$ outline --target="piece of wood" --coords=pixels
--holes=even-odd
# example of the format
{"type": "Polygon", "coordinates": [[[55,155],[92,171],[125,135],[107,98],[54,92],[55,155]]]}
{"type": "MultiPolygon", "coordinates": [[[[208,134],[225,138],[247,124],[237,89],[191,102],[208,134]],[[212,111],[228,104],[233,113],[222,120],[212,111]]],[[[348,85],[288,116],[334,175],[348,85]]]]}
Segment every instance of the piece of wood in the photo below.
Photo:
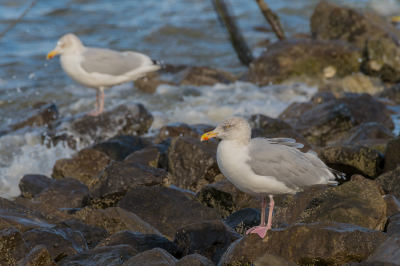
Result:
{"type": "Polygon", "coordinates": [[[267,20],[271,26],[273,31],[274,31],[278,38],[281,40],[285,39],[285,35],[280,22],[279,18],[276,13],[273,12],[269,7],[264,0],[256,0],[256,1],[262,12],[264,16],[267,20]]]}

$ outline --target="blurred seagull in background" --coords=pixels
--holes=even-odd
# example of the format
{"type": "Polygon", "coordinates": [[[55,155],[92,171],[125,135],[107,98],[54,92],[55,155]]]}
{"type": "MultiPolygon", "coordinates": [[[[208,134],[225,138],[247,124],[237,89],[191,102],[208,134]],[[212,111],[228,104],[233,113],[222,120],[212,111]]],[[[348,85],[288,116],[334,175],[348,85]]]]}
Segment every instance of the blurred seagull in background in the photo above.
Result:
{"type": "Polygon", "coordinates": [[[89,115],[96,116],[101,114],[104,110],[104,90],[116,85],[136,80],[150,72],[156,71],[160,69],[160,65],[155,65],[151,59],[146,55],[136,52],[130,51],[120,52],[112,50],[99,48],[85,47],[76,35],[70,33],[63,36],[58,42],[54,50],[47,54],[47,59],[52,59],[55,55],[60,54],[60,61],[63,69],[73,80],[82,85],[97,90],[95,108],[89,115]]]}
{"type": "Polygon", "coordinates": [[[334,178],[344,178],[345,174],[328,167],[320,160],[315,152],[311,151],[304,153],[297,149],[302,148],[304,144],[296,143],[294,139],[284,138],[257,138],[251,139],[251,130],[250,126],[246,120],[240,117],[230,117],[222,121],[213,131],[206,133],[201,137],[201,141],[216,137],[222,139],[218,146],[217,153],[217,162],[220,169],[224,176],[240,190],[250,195],[262,197],[262,206],[261,221],[260,225],[249,229],[246,234],[255,233],[264,238],[268,230],[271,229],[274,203],[273,196],[293,194],[318,185],[335,185],[338,183],[334,178]],[[268,224],[265,223],[266,200],[267,195],[270,199],[268,224]]]}

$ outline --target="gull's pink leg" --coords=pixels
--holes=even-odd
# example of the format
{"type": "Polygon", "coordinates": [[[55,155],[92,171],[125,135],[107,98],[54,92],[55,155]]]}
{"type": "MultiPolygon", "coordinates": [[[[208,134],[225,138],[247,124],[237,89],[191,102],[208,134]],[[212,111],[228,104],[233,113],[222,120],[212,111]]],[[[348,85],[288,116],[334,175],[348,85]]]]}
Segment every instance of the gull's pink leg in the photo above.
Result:
{"type": "Polygon", "coordinates": [[[100,88],[101,95],[100,98],[100,103],[99,114],[103,113],[104,109],[104,103],[105,97],[104,88],[100,88]]]}
{"type": "Polygon", "coordinates": [[[95,105],[96,109],[87,114],[91,116],[97,116],[101,114],[104,110],[104,97],[105,99],[104,89],[102,86],[100,89],[99,87],[100,95],[100,105],[98,104],[99,100],[99,92],[97,92],[96,97],[96,103],[95,105]],[[99,105],[99,109],[98,107],[99,105]]]}
{"type": "Polygon", "coordinates": [[[270,196],[270,202],[269,207],[270,205],[269,215],[268,224],[265,224],[265,216],[266,204],[266,200],[264,196],[262,199],[262,206],[261,221],[260,225],[252,228],[247,231],[246,234],[256,233],[257,234],[262,238],[264,238],[268,230],[271,229],[272,221],[272,215],[274,204],[273,196],[270,196]]]}
{"type": "Polygon", "coordinates": [[[97,116],[98,114],[99,98],[99,91],[96,91],[96,98],[95,105],[95,109],[88,113],[88,115],[93,116],[97,116]]]}

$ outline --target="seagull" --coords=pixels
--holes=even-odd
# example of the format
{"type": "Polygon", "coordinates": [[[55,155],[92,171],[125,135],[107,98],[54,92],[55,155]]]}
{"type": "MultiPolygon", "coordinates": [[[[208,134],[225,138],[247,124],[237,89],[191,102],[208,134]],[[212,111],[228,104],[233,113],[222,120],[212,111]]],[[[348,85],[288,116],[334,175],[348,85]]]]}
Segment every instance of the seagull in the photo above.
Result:
{"type": "Polygon", "coordinates": [[[240,117],[229,117],[222,121],[213,131],[206,133],[201,137],[201,141],[216,137],[222,140],[218,145],[217,154],[217,162],[220,169],[224,176],[240,190],[248,194],[262,198],[262,205],[261,221],[260,225],[249,229],[245,234],[256,233],[263,239],[267,232],[271,228],[274,203],[273,196],[295,194],[311,187],[321,185],[337,185],[338,183],[335,178],[344,178],[345,174],[328,167],[320,160],[315,152],[311,151],[304,153],[297,149],[303,148],[303,144],[295,143],[295,139],[285,138],[257,138],[251,139],[251,127],[245,119],[240,117]],[[268,224],[265,223],[266,198],[268,195],[270,199],[268,224]]]}
{"type": "Polygon", "coordinates": [[[156,71],[160,69],[160,65],[155,65],[148,56],[141,53],[130,51],[120,52],[112,50],[99,48],[85,47],[76,35],[69,33],[60,38],[54,50],[47,54],[47,59],[50,59],[60,53],[60,61],[63,69],[73,80],[82,85],[97,90],[95,108],[89,115],[96,116],[100,115],[104,110],[104,90],[112,87],[116,85],[136,80],[150,72],[156,71]],[[100,105],[99,102],[99,93],[100,95],[100,105]]]}

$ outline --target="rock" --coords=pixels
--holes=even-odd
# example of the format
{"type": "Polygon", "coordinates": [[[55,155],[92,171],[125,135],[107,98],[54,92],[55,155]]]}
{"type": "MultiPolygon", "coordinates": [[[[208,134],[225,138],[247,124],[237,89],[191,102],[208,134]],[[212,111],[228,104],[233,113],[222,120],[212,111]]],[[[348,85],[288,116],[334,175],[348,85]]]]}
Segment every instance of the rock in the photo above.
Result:
{"type": "Polygon", "coordinates": [[[69,228],[59,228],[55,229],[35,229],[24,233],[23,237],[27,244],[30,249],[31,249],[38,245],[44,245],[50,253],[51,258],[57,262],[61,260],[65,257],[69,255],[78,253],[86,251],[88,249],[85,240],[80,232],[74,230],[69,228]]]}
{"type": "Polygon", "coordinates": [[[135,214],[124,210],[118,207],[111,207],[104,210],[96,209],[91,209],[90,207],[86,207],[74,214],[75,218],[80,220],[86,224],[102,228],[108,231],[110,235],[114,235],[116,233],[120,231],[127,230],[131,230],[136,232],[140,232],[146,234],[156,234],[161,235],[161,233],[157,230],[152,227],[146,222],[141,219],[135,214]]]}
{"type": "Polygon", "coordinates": [[[323,86],[322,90],[338,94],[343,92],[346,93],[367,93],[373,95],[380,93],[384,90],[385,86],[380,78],[368,76],[360,72],[358,72],[351,75],[346,76],[342,78],[337,78],[331,79],[326,81],[324,86],[323,86]]]}
{"type": "Polygon", "coordinates": [[[399,234],[400,232],[400,212],[398,212],[388,217],[388,218],[385,231],[386,231],[386,234],[390,237],[396,234],[399,234]]]}
{"type": "Polygon", "coordinates": [[[196,195],[197,194],[191,191],[179,188],[173,185],[171,185],[170,188],[175,189],[181,192],[187,197],[192,200],[194,200],[194,199],[196,195]]]}
{"type": "Polygon", "coordinates": [[[331,222],[317,222],[319,223],[294,225],[284,229],[273,229],[268,231],[266,237],[262,240],[258,235],[254,234],[247,235],[231,245],[221,259],[219,265],[223,266],[228,265],[249,265],[258,258],[266,253],[274,254],[282,257],[287,260],[292,261],[300,265],[341,265],[347,262],[358,262],[364,260],[382,243],[388,238],[384,233],[354,225],[331,222]]]}
{"type": "Polygon", "coordinates": [[[365,262],[357,263],[348,263],[341,265],[344,266],[399,266],[397,265],[392,263],[382,262],[369,262],[363,261],[365,262]]]}
{"type": "Polygon", "coordinates": [[[222,222],[217,220],[210,221],[195,223],[183,226],[177,229],[174,241],[183,251],[184,256],[197,253],[204,256],[212,261],[217,265],[222,256],[231,244],[232,243],[241,237],[239,234],[222,222]]]}
{"type": "Polygon", "coordinates": [[[79,151],[77,155],[73,158],[69,159],[61,159],[57,160],[54,166],[53,171],[52,177],[55,179],[62,179],[66,177],[71,177],[76,179],[88,186],[93,178],[98,176],[102,169],[108,165],[112,161],[109,157],[103,153],[97,150],[90,148],[86,148],[79,151]]]}
{"type": "Polygon", "coordinates": [[[132,188],[143,186],[168,186],[171,181],[171,177],[169,173],[162,169],[141,165],[136,163],[118,162],[114,162],[104,169],[104,170],[99,177],[99,181],[91,187],[89,195],[92,205],[97,208],[106,208],[115,206],[122,197],[132,188]]]}
{"type": "Polygon", "coordinates": [[[298,132],[294,130],[283,130],[271,135],[266,135],[263,137],[272,138],[290,138],[295,139],[297,143],[300,143],[304,145],[304,147],[300,149],[299,150],[303,152],[308,152],[308,151],[313,149],[313,146],[298,132]]]}
{"type": "Polygon", "coordinates": [[[71,218],[72,218],[71,212],[72,212],[77,209],[64,208],[60,209],[55,207],[50,204],[49,204],[24,198],[15,198],[14,201],[15,202],[26,207],[42,213],[46,215],[49,215],[54,216],[60,220],[67,220],[71,218]]]}
{"type": "Polygon", "coordinates": [[[62,228],[68,228],[81,232],[86,241],[86,243],[89,249],[92,249],[96,247],[101,241],[109,236],[108,232],[105,229],[91,225],[86,224],[76,219],[70,219],[65,221],[64,221],[56,225],[53,229],[62,228]]]}
{"type": "Polygon", "coordinates": [[[43,175],[24,175],[22,179],[20,180],[19,187],[21,192],[21,196],[28,199],[32,199],[35,195],[40,194],[44,189],[54,187],[56,182],[56,180],[55,180],[43,175]]]}
{"type": "Polygon", "coordinates": [[[189,67],[181,71],[177,76],[176,82],[182,85],[206,86],[212,86],[218,83],[227,84],[235,82],[236,78],[231,74],[227,72],[219,70],[212,69],[207,67],[197,67],[189,67]]]}
{"type": "Polygon", "coordinates": [[[247,231],[251,228],[260,224],[261,216],[260,212],[256,209],[252,208],[246,208],[236,211],[224,219],[224,223],[226,224],[233,229],[239,234],[243,237],[247,231]]]}
{"type": "Polygon", "coordinates": [[[396,169],[397,165],[400,164],[400,138],[398,138],[391,140],[387,145],[387,146],[385,154],[385,162],[384,171],[385,173],[396,169]]]}
{"type": "Polygon", "coordinates": [[[386,89],[379,94],[379,97],[387,98],[388,99],[395,102],[396,104],[400,104],[400,84],[396,84],[391,87],[386,89]]]}
{"type": "Polygon", "coordinates": [[[120,105],[111,110],[102,113],[102,115],[95,117],[87,115],[71,118],[66,121],[61,121],[57,128],[58,132],[65,130],[69,131],[83,139],[88,141],[93,140],[100,141],[111,138],[117,135],[141,135],[147,132],[153,121],[153,117],[142,104],[128,104],[126,105],[120,105]]]}
{"type": "Polygon", "coordinates": [[[34,200],[50,205],[56,208],[81,208],[91,204],[87,196],[88,192],[87,188],[83,190],[72,190],[72,191],[65,189],[49,188],[44,190],[39,194],[34,197],[34,200]]]}
{"type": "Polygon", "coordinates": [[[325,221],[329,221],[341,223],[346,223],[356,225],[374,230],[383,231],[386,223],[386,204],[375,185],[370,182],[348,182],[340,186],[330,188],[318,195],[314,196],[310,203],[306,208],[299,216],[296,222],[299,223],[311,223],[325,221]]]}
{"type": "Polygon", "coordinates": [[[68,134],[69,133],[47,131],[47,132],[42,133],[42,145],[46,145],[47,148],[56,147],[60,142],[63,147],[68,147],[71,149],[76,150],[79,143],[80,139],[68,134]]]}
{"type": "Polygon", "coordinates": [[[172,178],[171,183],[178,187],[196,192],[198,192],[204,185],[220,181],[225,179],[219,169],[216,158],[216,154],[217,144],[213,145],[213,147],[207,146],[198,139],[190,137],[176,137],[171,140],[171,145],[168,151],[167,157],[168,165],[168,170],[171,174],[172,178]]]}
{"type": "Polygon", "coordinates": [[[144,166],[157,167],[163,168],[162,161],[166,161],[166,149],[163,149],[164,145],[158,145],[156,146],[150,146],[143,149],[135,152],[126,157],[124,161],[126,163],[136,163],[140,164],[144,166]]]}
{"type": "Polygon", "coordinates": [[[336,100],[336,99],[335,95],[330,92],[326,92],[322,91],[324,92],[318,92],[313,95],[311,100],[314,105],[314,106],[325,103],[330,102],[335,102],[336,100]]]}
{"type": "Polygon", "coordinates": [[[292,125],[294,129],[304,136],[311,144],[319,146],[325,146],[330,141],[341,138],[348,130],[354,126],[354,119],[346,103],[334,102],[328,102],[316,106],[302,114],[292,125]]]}
{"type": "Polygon", "coordinates": [[[360,175],[355,174],[357,175],[351,175],[350,181],[357,182],[369,182],[375,186],[378,190],[380,194],[381,195],[383,196],[387,194],[385,192],[382,188],[378,183],[373,180],[366,178],[360,175]]]}
{"type": "Polygon", "coordinates": [[[0,197],[0,230],[6,229],[12,226],[18,230],[23,233],[29,230],[36,228],[50,228],[60,221],[57,217],[39,212],[9,200],[0,197]]]}
{"type": "Polygon", "coordinates": [[[8,228],[0,231],[0,265],[18,265],[24,258],[29,252],[29,248],[25,242],[20,231],[13,227],[8,228]]]}
{"type": "Polygon", "coordinates": [[[166,251],[178,259],[182,257],[182,250],[174,243],[162,236],[154,234],[144,234],[139,232],[135,232],[128,230],[117,232],[117,233],[103,240],[99,243],[97,247],[110,246],[114,246],[124,244],[128,244],[141,253],[154,248],[160,248],[166,251]]]}
{"type": "Polygon", "coordinates": [[[291,261],[289,261],[279,256],[273,254],[267,253],[263,255],[255,260],[251,265],[254,266],[297,266],[297,264],[291,261]]]}
{"type": "Polygon", "coordinates": [[[158,230],[166,237],[171,240],[174,236],[177,228],[186,225],[197,222],[221,219],[221,218],[217,210],[208,208],[197,202],[194,202],[188,198],[181,192],[177,190],[165,187],[139,187],[131,189],[120,201],[117,205],[125,210],[136,214],[142,219],[158,230]]]}
{"type": "Polygon", "coordinates": [[[400,262],[400,248],[399,250],[400,243],[400,234],[397,234],[393,235],[377,248],[371,256],[370,255],[367,261],[374,262],[374,261],[381,262],[385,262],[397,264],[400,262]]]}
{"type": "Polygon", "coordinates": [[[178,260],[164,250],[159,248],[154,248],[154,249],[146,251],[137,255],[129,260],[125,263],[124,262],[123,266],[173,266],[177,261],[178,260]]]}
{"type": "Polygon", "coordinates": [[[222,191],[210,186],[204,186],[196,195],[193,200],[198,202],[204,205],[204,206],[216,209],[220,214],[223,219],[228,216],[236,210],[236,204],[233,200],[232,195],[226,192],[222,191]]]}
{"type": "Polygon", "coordinates": [[[351,44],[338,41],[330,41],[307,39],[287,39],[270,45],[266,51],[261,54],[261,56],[253,61],[253,65],[245,75],[244,80],[264,86],[270,83],[280,83],[289,78],[304,76],[322,81],[325,78],[323,70],[329,67],[335,70],[336,77],[343,77],[356,72],[360,69],[362,54],[362,50],[351,44]]]}
{"type": "Polygon", "coordinates": [[[174,264],[174,266],[214,266],[214,263],[213,263],[208,259],[205,257],[198,254],[194,254],[186,256],[174,264]]]}
{"type": "MultiPolygon", "coordinates": [[[[288,124],[280,119],[275,119],[264,115],[259,114],[251,116],[250,121],[248,121],[252,129],[258,129],[259,131],[258,133],[260,136],[274,134],[279,132],[282,130],[290,130],[293,128],[288,124]]],[[[256,137],[253,134],[252,135],[252,137],[256,137]]]]}
{"type": "Polygon", "coordinates": [[[375,14],[367,12],[363,13],[357,10],[350,8],[339,6],[327,1],[321,1],[315,10],[311,18],[311,30],[313,38],[325,40],[339,39],[353,44],[357,46],[361,49],[364,49],[366,40],[378,38],[379,39],[389,39],[393,42],[400,40],[400,34],[396,28],[387,20],[375,14]]]}
{"type": "Polygon", "coordinates": [[[56,264],[53,259],[51,259],[49,252],[44,245],[36,245],[30,252],[21,263],[20,266],[56,266],[56,264]]]}
{"type": "Polygon", "coordinates": [[[188,125],[184,123],[173,123],[164,126],[160,128],[158,135],[154,138],[154,143],[158,144],[163,142],[165,140],[176,137],[180,136],[181,137],[192,137],[198,139],[200,139],[203,134],[207,132],[212,131],[215,127],[207,125],[188,125]]]}
{"type": "Polygon", "coordinates": [[[97,144],[93,146],[93,148],[102,152],[112,159],[118,161],[122,161],[128,156],[134,152],[143,149],[146,145],[141,138],[137,136],[123,135],[118,135],[106,141],[97,144]]]}
{"type": "Polygon", "coordinates": [[[279,116],[280,119],[287,121],[287,120],[299,118],[302,114],[311,109],[315,106],[314,105],[312,102],[294,102],[286,108],[279,116]]]}
{"type": "Polygon", "coordinates": [[[400,203],[393,195],[389,194],[387,195],[386,195],[382,198],[385,200],[387,207],[386,211],[386,215],[389,216],[394,214],[398,212],[400,212],[400,203]]]}
{"type": "Polygon", "coordinates": [[[330,147],[323,150],[318,154],[320,159],[328,166],[344,173],[348,176],[352,176],[354,174],[359,174],[372,179],[375,179],[382,173],[383,169],[384,158],[382,154],[377,151],[377,150],[361,146],[341,146],[337,147],[330,147]]]}
{"type": "Polygon", "coordinates": [[[371,140],[381,139],[385,139],[389,140],[395,137],[391,130],[389,129],[385,126],[381,124],[379,124],[375,122],[372,122],[368,123],[364,123],[351,129],[350,129],[348,133],[349,137],[342,141],[340,143],[348,145],[359,143],[360,141],[371,140]]]}
{"type": "Polygon", "coordinates": [[[400,166],[398,166],[392,171],[390,171],[383,174],[378,177],[375,181],[385,190],[393,192],[393,194],[399,201],[400,199],[400,166]]]}
{"type": "Polygon", "coordinates": [[[150,94],[152,94],[156,92],[158,86],[163,84],[176,85],[174,82],[163,80],[161,76],[157,73],[152,72],[152,73],[145,74],[147,75],[138,79],[134,81],[134,85],[141,91],[150,94]]]}
{"type": "Polygon", "coordinates": [[[67,257],[57,264],[59,266],[69,266],[71,265],[88,266],[96,265],[101,266],[106,266],[110,265],[114,266],[118,266],[123,264],[127,261],[134,256],[136,256],[139,252],[128,245],[117,245],[119,246],[106,247],[102,247],[83,252],[73,255],[67,257]]]}

